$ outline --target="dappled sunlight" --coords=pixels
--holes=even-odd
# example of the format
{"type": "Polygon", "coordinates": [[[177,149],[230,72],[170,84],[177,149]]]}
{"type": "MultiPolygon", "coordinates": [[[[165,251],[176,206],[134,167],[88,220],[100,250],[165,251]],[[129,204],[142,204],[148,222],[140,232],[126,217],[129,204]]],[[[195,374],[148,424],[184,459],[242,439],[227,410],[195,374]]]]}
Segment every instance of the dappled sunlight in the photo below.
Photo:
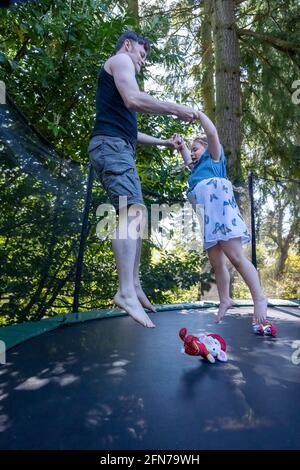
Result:
{"type": "Polygon", "coordinates": [[[294,373],[285,373],[283,376],[282,371],[276,371],[272,365],[267,366],[259,364],[255,365],[253,369],[257,374],[261,376],[267,386],[274,385],[284,388],[288,388],[289,383],[300,383],[300,372],[299,365],[295,365],[291,364],[294,368],[294,373]]]}
{"type": "Polygon", "coordinates": [[[10,427],[9,418],[7,415],[3,414],[1,414],[1,409],[0,412],[0,432],[4,432],[10,427]]]}
{"type": "Polygon", "coordinates": [[[184,315],[188,315],[190,312],[188,310],[184,309],[182,310],[181,311],[180,309],[179,314],[184,315]]]}
{"type": "Polygon", "coordinates": [[[133,439],[134,437],[134,440],[142,440],[143,436],[147,431],[147,425],[145,420],[141,419],[136,421],[136,428],[130,427],[128,427],[128,432],[133,439]]]}
{"type": "MultiPolygon", "coordinates": [[[[246,353],[251,357],[257,357],[260,361],[266,356],[270,356],[275,359],[281,361],[283,360],[290,365],[292,365],[291,357],[294,350],[292,347],[292,341],[289,340],[285,341],[280,341],[276,338],[272,338],[258,337],[258,341],[261,341],[261,345],[257,344],[254,348],[246,353]],[[288,346],[288,349],[280,347],[283,345],[288,346]]],[[[235,356],[235,359],[238,360],[238,352],[235,356]]]]}
{"type": "MultiPolygon", "coordinates": [[[[129,360],[123,359],[119,359],[119,360],[111,362],[112,363],[105,363],[101,364],[101,366],[107,369],[106,374],[112,376],[117,376],[121,377],[126,375],[127,374],[125,366],[126,366],[131,363],[130,362],[129,360]]],[[[110,357],[117,358],[119,354],[112,354],[114,355],[110,355],[110,357]]]]}
{"type": "Polygon", "coordinates": [[[292,322],[300,324],[300,316],[293,315],[292,313],[284,312],[277,310],[272,309],[272,311],[268,310],[268,314],[267,319],[270,321],[279,321],[283,323],[288,323],[292,322]]]}
{"type": "Polygon", "coordinates": [[[221,430],[232,431],[239,431],[252,429],[267,428],[272,426],[272,422],[264,418],[257,417],[254,412],[250,407],[246,414],[239,419],[228,416],[229,417],[222,417],[210,420],[207,421],[204,426],[204,432],[217,432],[221,430]]]}
{"type": "Polygon", "coordinates": [[[22,391],[29,390],[27,391],[37,390],[49,384],[50,383],[50,379],[41,379],[37,377],[30,377],[30,378],[26,380],[15,388],[15,390],[24,390],[22,391]]]}
{"type": "MultiPolygon", "coordinates": [[[[1,375],[15,379],[15,385],[12,390],[21,391],[37,391],[47,386],[52,383],[54,383],[62,387],[70,385],[79,380],[79,376],[67,372],[66,367],[75,364],[75,358],[67,358],[64,363],[60,362],[54,363],[53,367],[43,368],[39,373],[27,378],[23,381],[20,375],[20,372],[16,370],[10,371],[10,370],[13,365],[12,363],[6,364],[6,369],[1,371],[1,375]]],[[[2,393],[0,393],[0,400],[3,400],[8,397],[8,393],[4,393],[4,387],[8,386],[8,383],[2,382],[2,393]]]]}
{"type": "Polygon", "coordinates": [[[226,366],[226,372],[228,372],[229,370],[231,380],[235,385],[240,386],[246,384],[246,380],[240,368],[237,366],[231,363],[227,363],[226,366]]]}
{"type": "Polygon", "coordinates": [[[115,361],[112,365],[112,367],[118,367],[127,366],[125,365],[129,364],[130,361],[126,360],[118,360],[120,361],[115,361]]]}
{"type": "MultiPolygon", "coordinates": [[[[65,371],[65,367],[64,365],[60,363],[61,364],[57,364],[52,371],[52,374],[57,374],[55,375],[63,374],[65,371]]],[[[43,370],[42,374],[43,373],[49,372],[49,369],[46,369],[45,372],[43,370]]]]}
{"type": "Polygon", "coordinates": [[[8,393],[1,393],[1,390],[0,393],[0,401],[6,399],[8,397],[8,393]]]}
{"type": "Polygon", "coordinates": [[[122,368],[111,368],[113,369],[109,369],[107,372],[108,375],[125,376],[126,374],[126,370],[122,368]]]}
{"type": "Polygon", "coordinates": [[[61,386],[65,386],[70,385],[79,380],[79,378],[71,374],[65,374],[60,376],[55,376],[48,378],[31,377],[22,383],[15,387],[15,390],[21,390],[26,391],[26,390],[30,391],[37,390],[53,382],[61,386]]]}
{"type": "Polygon", "coordinates": [[[97,427],[102,424],[104,423],[102,422],[108,421],[113,412],[112,407],[106,404],[100,404],[102,405],[98,405],[98,407],[91,410],[87,413],[86,422],[87,426],[90,427],[96,426],[97,427]]]}
{"type": "Polygon", "coordinates": [[[62,387],[70,385],[80,380],[80,378],[81,377],[70,374],[65,374],[65,375],[58,377],[53,377],[52,381],[56,383],[62,387]]]}
{"type": "Polygon", "coordinates": [[[103,435],[101,442],[103,447],[110,445],[117,444],[122,435],[122,440],[127,435],[128,439],[136,441],[142,441],[147,431],[147,425],[145,417],[143,416],[144,404],[144,399],[133,394],[129,395],[120,395],[114,403],[113,406],[111,403],[107,402],[99,404],[88,412],[85,420],[87,428],[101,428],[101,435],[103,435]],[[119,428],[114,426],[114,422],[119,422],[119,428]]]}
{"type": "Polygon", "coordinates": [[[88,366],[83,366],[82,369],[83,372],[86,373],[94,370],[99,368],[100,366],[100,364],[92,364],[88,366]]]}

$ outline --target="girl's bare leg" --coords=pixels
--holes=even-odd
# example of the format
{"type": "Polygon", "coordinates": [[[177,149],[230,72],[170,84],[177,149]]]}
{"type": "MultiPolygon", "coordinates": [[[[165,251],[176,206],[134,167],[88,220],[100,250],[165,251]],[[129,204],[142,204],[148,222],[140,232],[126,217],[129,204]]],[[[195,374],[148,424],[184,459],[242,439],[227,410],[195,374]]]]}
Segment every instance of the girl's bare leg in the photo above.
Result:
{"type": "Polygon", "coordinates": [[[216,322],[220,322],[226,313],[227,310],[234,305],[234,303],[229,294],[230,282],[230,277],[228,269],[226,265],[226,258],[219,244],[218,244],[208,249],[208,255],[209,259],[214,271],[220,302],[217,318],[216,322]]]}
{"type": "Polygon", "coordinates": [[[263,293],[257,271],[251,262],[247,258],[245,255],[240,238],[234,238],[227,241],[220,241],[219,243],[223,251],[235,268],[241,275],[248,287],[249,287],[254,304],[254,312],[253,319],[254,323],[265,323],[267,314],[267,299],[263,293]]]}

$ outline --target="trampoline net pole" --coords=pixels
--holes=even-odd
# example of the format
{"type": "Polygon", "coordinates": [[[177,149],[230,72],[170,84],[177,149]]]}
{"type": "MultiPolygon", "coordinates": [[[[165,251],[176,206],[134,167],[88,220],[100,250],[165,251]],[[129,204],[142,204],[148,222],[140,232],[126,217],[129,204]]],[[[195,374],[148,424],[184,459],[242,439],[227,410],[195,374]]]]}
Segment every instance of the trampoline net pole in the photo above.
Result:
{"type": "Polygon", "coordinates": [[[250,201],[251,223],[251,254],[252,264],[253,264],[256,269],[257,267],[256,244],[256,233],[255,222],[254,201],[254,179],[253,172],[250,172],[248,178],[248,182],[250,201]]]}
{"type": "Polygon", "coordinates": [[[94,176],[92,164],[91,166],[90,164],[87,185],[87,190],[85,198],[84,209],[81,230],[79,248],[76,264],[75,283],[74,295],[72,312],[78,312],[79,304],[79,298],[82,274],[84,253],[87,235],[87,231],[89,211],[91,200],[91,196],[94,176]]]}

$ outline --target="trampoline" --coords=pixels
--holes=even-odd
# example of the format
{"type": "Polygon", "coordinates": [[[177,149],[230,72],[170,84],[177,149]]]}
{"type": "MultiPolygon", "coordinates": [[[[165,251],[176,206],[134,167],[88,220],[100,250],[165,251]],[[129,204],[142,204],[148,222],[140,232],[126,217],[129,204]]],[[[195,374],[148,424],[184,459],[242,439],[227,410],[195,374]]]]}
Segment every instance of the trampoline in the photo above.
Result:
{"type": "Polygon", "coordinates": [[[213,309],[181,308],[176,310],[171,308],[154,315],[156,329],[146,329],[136,324],[126,315],[74,324],[53,330],[22,343],[7,352],[6,364],[0,368],[0,448],[8,450],[25,449],[112,450],[171,450],[300,449],[300,366],[292,358],[294,341],[300,339],[300,315],[288,307],[278,311],[270,307],[268,314],[280,328],[278,338],[257,337],[251,331],[250,309],[246,307],[232,309],[222,324],[214,325],[213,309]],[[181,352],[182,344],[177,332],[184,326],[192,333],[211,331],[221,334],[227,340],[229,362],[210,364],[196,357],[187,356],[181,352]]]}

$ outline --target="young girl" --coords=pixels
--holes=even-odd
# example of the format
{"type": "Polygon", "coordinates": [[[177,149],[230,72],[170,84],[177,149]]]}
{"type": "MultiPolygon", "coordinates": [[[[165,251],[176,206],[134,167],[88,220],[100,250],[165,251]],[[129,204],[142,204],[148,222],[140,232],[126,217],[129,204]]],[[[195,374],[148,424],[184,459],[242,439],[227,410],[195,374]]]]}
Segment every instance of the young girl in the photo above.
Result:
{"type": "Polygon", "coordinates": [[[236,203],[232,186],[226,175],[226,162],[223,148],[220,143],[217,131],[213,123],[203,112],[199,112],[199,116],[205,135],[196,138],[193,142],[190,151],[180,135],[174,134],[173,139],[174,145],[181,153],[185,163],[192,170],[188,180],[189,187],[188,198],[194,207],[199,203],[204,209],[204,249],[207,250],[209,259],[215,274],[216,282],[220,301],[217,322],[221,321],[226,312],[234,303],[229,294],[230,276],[226,264],[226,256],[240,274],[249,288],[254,302],[253,324],[265,323],[267,312],[267,300],[262,291],[257,271],[253,265],[245,256],[242,244],[250,242],[250,235],[236,203]]]}

